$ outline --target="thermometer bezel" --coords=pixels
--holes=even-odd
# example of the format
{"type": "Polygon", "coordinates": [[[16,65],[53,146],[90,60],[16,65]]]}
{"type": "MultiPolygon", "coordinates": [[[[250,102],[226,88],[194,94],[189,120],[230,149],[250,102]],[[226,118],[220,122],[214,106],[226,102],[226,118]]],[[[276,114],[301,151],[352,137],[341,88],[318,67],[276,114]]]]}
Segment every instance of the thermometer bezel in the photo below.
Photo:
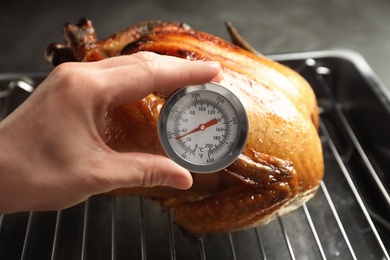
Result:
{"type": "Polygon", "coordinates": [[[226,88],[218,84],[209,82],[204,84],[188,86],[178,90],[171,95],[161,109],[158,122],[158,136],[161,144],[168,157],[191,172],[196,173],[212,173],[223,169],[227,167],[235,161],[241,153],[245,146],[248,135],[249,125],[248,117],[245,109],[243,105],[236,95],[226,88]],[[202,164],[193,162],[180,156],[172,147],[169,142],[167,125],[169,116],[176,103],[185,96],[197,91],[212,92],[222,96],[227,100],[236,112],[238,121],[237,127],[238,129],[238,133],[237,137],[234,141],[234,145],[228,154],[222,158],[211,163],[206,163],[202,164]]]}

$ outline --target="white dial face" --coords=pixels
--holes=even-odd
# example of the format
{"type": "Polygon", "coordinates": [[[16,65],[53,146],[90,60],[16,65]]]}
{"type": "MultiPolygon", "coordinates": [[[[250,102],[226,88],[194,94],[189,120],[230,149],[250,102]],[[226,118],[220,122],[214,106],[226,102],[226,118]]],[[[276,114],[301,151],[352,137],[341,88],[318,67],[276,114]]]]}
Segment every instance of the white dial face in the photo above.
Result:
{"type": "Polygon", "coordinates": [[[227,167],[239,156],[245,144],[248,130],[248,120],[244,107],[234,94],[222,86],[212,83],[208,83],[203,85],[191,86],[179,90],[170,97],[160,112],[158,130],[160,141],[167,155],[176,162],[192,172],[205,173],[213,172],[227,167]]]}
{"type": "Polygon", "coordinates": [[[210,164],[215,162],[230,153],[236,142],[239,128],[237,114],[234,108],[230,102],[222,96],[217,93],[199,90],[183,97],[178,101],[169,114],[166,127],[169,143],[174,151],[183,159],[198,164],[210,164]]]}

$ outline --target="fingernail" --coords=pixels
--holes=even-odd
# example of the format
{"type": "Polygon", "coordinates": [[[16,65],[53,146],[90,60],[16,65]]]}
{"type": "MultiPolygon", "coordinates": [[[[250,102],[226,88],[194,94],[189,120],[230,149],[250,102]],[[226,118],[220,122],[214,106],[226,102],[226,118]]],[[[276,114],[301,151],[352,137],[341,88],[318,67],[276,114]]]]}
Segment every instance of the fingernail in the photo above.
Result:
{"type": "Polygon", "coordinates": [[[189,176],[172,176],[169,180],[167,184],[167,185],[178,189],[185,190],[189,189],[192,185],[193,181],[191,176],[189,173],[189,176]]]}
{"type": "Polygon", "coordinates": [[[222,68],[219,62],[213,61],[207,61],[207,65],[210,66],[210,70],[217,75],[210,81],[216,82],[220,82],[222,78],[222,68]]]}
{"type": "Polygon", "coordinates": [[[219,70],[221,69],[221,66],[219,62],[213,61],[208,61],[206,62],[208,65],[209,66],[219,70]]]}

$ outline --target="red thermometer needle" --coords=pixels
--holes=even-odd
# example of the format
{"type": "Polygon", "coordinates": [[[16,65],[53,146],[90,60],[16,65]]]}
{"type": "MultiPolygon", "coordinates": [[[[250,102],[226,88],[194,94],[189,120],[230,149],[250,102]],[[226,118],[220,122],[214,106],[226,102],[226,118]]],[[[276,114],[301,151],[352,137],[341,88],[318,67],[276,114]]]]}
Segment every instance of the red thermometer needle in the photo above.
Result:
{"type": "Polygon", "coordinates": [[[201,124],[196,128],[191,131],[186,133],[186,134],[176,137],[176,140],[178,140],[186,136],[194,133],[199,131],[203,131],[209,127],[214,125],[218,123],[218,120],[215,118],[203,124],[201,124]]]}

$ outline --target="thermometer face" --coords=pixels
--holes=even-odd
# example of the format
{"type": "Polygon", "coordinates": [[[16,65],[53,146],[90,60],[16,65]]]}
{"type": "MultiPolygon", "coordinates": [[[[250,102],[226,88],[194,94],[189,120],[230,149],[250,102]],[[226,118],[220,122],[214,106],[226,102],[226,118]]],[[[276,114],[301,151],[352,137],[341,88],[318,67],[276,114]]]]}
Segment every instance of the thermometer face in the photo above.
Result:
{"type": "Polygon", "coordinates": [[[158,125],[158,130],[160,141],[167,155],[177,163],[186,168],[190,171],[200,173],[208,173],[217,171],[227,167],[237,159],[245,145],[248,132],[248,121],[246,112],[242,104],[236,96],[227,89],[219,85],[212,83],[208,83],[203,85],[191,86],[180,89],[171,96],[161,110],[158,125]]]}

